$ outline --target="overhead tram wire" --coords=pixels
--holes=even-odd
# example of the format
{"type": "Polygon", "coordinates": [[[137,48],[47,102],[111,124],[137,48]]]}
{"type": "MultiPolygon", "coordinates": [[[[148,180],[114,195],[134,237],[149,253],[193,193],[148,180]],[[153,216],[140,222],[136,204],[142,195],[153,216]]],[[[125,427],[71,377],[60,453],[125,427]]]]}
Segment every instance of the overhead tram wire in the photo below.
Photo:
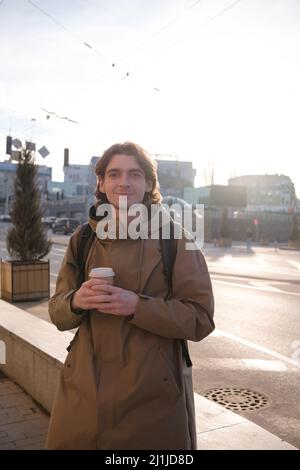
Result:
{"type": "Polygon", "coordinates": [[[62,29],[68,34],[85,47],[101,58],[101,59],[111,63],[108,69],[105,73],[105,74],[113,68],[116,66],[115,61],[110,62],[108,59],[105,55],[86,41],[85,41],[80,38],[69,29],[66,27],[52,15],[38,5],[32,0],[26,0],[26,1],[39,11],[42,14],[52,21],[55,24],[62,29]]]}
{"type": "MultiPolygon", "coordinates": [[[[165,24],[156,31],[149,37],[135,47],[135,50],[125,57],[127,58],[122,58],[117,62],[120,64],[130,57],[136,54],[137,51],[150,41],[152,40],[162,32],[167,29],[181,17],[182,13],[175,16],[165,24]]],[[[99,83],[106,75],[105,74],[99,78],[94,80],[81,91],[84,92],[90,89],[95,85],[99,83]]],[[[204,0],[197,0],[185,8],[187,10],[191,9],[197,6],[197,5],[204,0]]],[[[152,86],[152,90],[159,93],[160,89],[156,86],[152,86]]],[[[126,72],[126,73],[121,80],[125,80],[126,78],[130,76],[130,72],[126,72]]]]}
{"type": "Polygon", "coordinates": [[[236,0],[228,6],[226,7],[215,15],[208,20],[204,25],[205,26],[216,19],[217,18],[226,12],[230,9],[232,8],[242,1],[243,0],[236,0]]]}
{"type": "MultiPolygon", "coordinates": [[[[68,34],[78,41],[87,48],[91,50],[102,58],[107,59],[102,53],[100,53],[92,46],[87,42],[76,36],[70,29],[66,28],[62,22],[58,21],[54,16],[50,14],[43,8],[38,5],[32,0],[25,0],[30,4],[68,34]]],[[[84,88],[83,92],[102,81],[112,70],[116,68],[116,64],[114,60],[111,64],[103,74],[102,74],[95,80],[85,88],[84,88]]],[[[181,15],[177,15],[177,16],[171,19],[148,39],[142,44],[142,46],[154,37],[160,34],[164,30],[171,26],[181,15]]],[[[188,10],[193,8],[203,0],[197,0],[190,5],[185,8],[188,10]]],[[[131,75],[128,71],[122,71],[122,76],[121,80],[123,81],[131,75]]],[[[160,91],[158,87],[151,88],[156,91],[160,91]]],[[[133,52],[130,56],[134,54],[133,52]]]]}
{"type": "MultiPolygon", "coordinates": [[[[224,14],[229,10],[234,7],[243,0],[236,0],[229,5],[218,12],[202,24],[201,23],[201,28],[203,28],[224,14]]],[[[157,31],[148,39],[143,42],[142,46],[144,45],[153,39],[163,31],[167,29],[169,27],[183,15],[181,14],[182,15],[178,15],[171,20],[163,26],[157,31]]],[[[202,0],[196,0],[194,3],[186,7],[186,11],[187,10],[191,9],[197,6],[202,0]]],[[[158,51],[160,52],[164,52],[175,45],[178,41],[175,42],[175,43],[163,50],[158,51]]],[[[126,58],[130,57],[136,53],[134,52],[128,56],[126,58]]],[[[154,87],[153,89],[157,91],[160,91],[160,89],[154,87]]],[[[120,59],[119,62],[120,64],[125,59],[120,59]]]]}
{"type": "Polygon", "coordinates": [[[147,38],[138,45],[138,49],[134,51],[130,54],[124,59],[124,58],[119,61],[119,63],[122,63],[122,60],[126,60],[127,59],[133,55],[141,48],[158,36],[164,31],[168,29],[170,27],[185,14],[185,12],[192,9],[198,5],[199,3],[203,1],[204,0],[196,0],[196,1],[189,5],[185,7],[184,11],[178,14],[168,21],[163,25],[149,37],[147,38]]]}
{"type": "MultiPolygon", "coordinates": [[[[161,33],[167,29],[176,21],[183,15],[181,14],[176,16],[170,20],[157,31],[153,34],[147,39],[141,43],[140,47],[142,47],[161,33]]],[[[243,0],[236,0],[229,5],[218,12],[201,25],[202,28],[205,27],[213,21],[222,15],[242,1],[243,0]]],[[[84,92],[88,90],[98,83],[99,83],[99,79],[95,80],[81,91],[84,92]]],[[[190,5],[186,7],[186,10],[190,10],[196,7],[202,0],[197,0],[190,5]]],[[[160,92],[161,88],[153,85],[152,90],[156,92],[160,92]]],[[[127,56],[125,60],[127,59],[136,53],[136,51],[134,51],[127,56]]],[[[123,76],[122,80],[130,76],[128,71],[125,76],[123,76]]],[[[119,64],[125,61],[121,58],[118,62],[119,64]]],[[[171,47],[175,46],[173,44],[171,47]]]]}
{"type": "MultiPolygon", "coordinates": [[[[80,43],[94,52],[98,55],[100,54],[102,58],[106,58],[88,43],[80,39],[75,35],[67,28],[60,22],[58,21],[51,15],[31,0],[25,0],[29,3],[36,8],[43,14],[46,16],[58,26],[73,37],[80,41],[80,43]]],[[[162,32],[169,28],[170,26],[182,16],[182,14],[176,16],[170,20],[157,31],[148,39],[141,43],[141,47],[142,47],[162,32]]],[[[94,81],[81,91],[83,92],[86,91],[95,85],[100,83],[106,75],[108,75],[111,71],[111,70],[116,68],[116,63],[112,62],[110,67],[94,81]]],[[[200,26],[204,27],[214,20],[219,17],[239,3],[242,0],[235,0],[235,1],[220,11],[212,17],[206,22],[200,26]]],[[[196,7],[202,0],[197,0],[190,5],[186,7],[186,10],[190,10],[196,7]]],[[[123,72],[122,81],[132,75],[132,74],[127,71],[123,72]]],[[[161,89],[157,87],[153,87],[153,90],[157,92],[161,89]]],[[[133,51],[127,58],[135,54],[133,51]]],[[[118,64],[122,62],[122,58],[118,63],[118,64]]]]}

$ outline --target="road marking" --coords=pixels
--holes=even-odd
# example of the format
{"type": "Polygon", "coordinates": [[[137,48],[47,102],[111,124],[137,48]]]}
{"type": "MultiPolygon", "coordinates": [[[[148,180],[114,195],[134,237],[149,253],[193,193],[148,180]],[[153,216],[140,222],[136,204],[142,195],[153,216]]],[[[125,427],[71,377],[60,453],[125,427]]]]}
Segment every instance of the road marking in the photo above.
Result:
{"type": "Polygon", "coordinates": [[[258,351],[262,352],[282,361],[294,366],[299,367],[300,367],[300,360],[299,362],[270,349],[247,340],[222,330],[217,329],[211,334],[214,336],[222,336],[232,340],[249,347],[258,351]]]}
{"type": "Polygon", "coordinates": [[[249,358],[234,359],[230,357],[225,357],[219,358],[201,358],[195,359],[194,357],[193,363],[195,367],[205,367],[209,369],[221,369],[240,370],[245,369],[252,370],[275,371],[282,372],[288,370],[288,365],[282,361],[280,361],[277,359],[247,359],[249,358]]]}
{"type": "MultiPolygon", "coordinates": [[[[215,278],[222,278],[242,281],[245,281],[246,278],[238,275],[234,276],[226,275],[227,274],[222,275],[221,273],[219,274],[211,274],[211,276],[210,277],[214,279],[215,278]]],[[[287,281],[277,281],[269,280],[270,283],[276,285],[291,285],[291,282],[287,281]]],[[[267,281],[263,280],[260,281],[258,278],[257,282],[263,282],[265,283],[267,281]]],[[[250,279],[252,278],[247,278],[250,279]]]]}
{"type": "Polygon", "coordinates": [[[282,292],[281,290],[276,287],[270,285],[264,281],[250,281],[249,284],[255,287],[261,288],[264,290],[272,292],[282,292]]]}
{"type": "Polygon", "coordinates": [[[300,296],[300,293],[284,291],[271,286],[267,286],[262,287],[247,285],[239,283],[228,282],[214,279],[213,282],[216,283],[227,285],[234,287],[239,287],[252,290],[258,290],[268,292],[272,292],[276,293],[285,294],[296,296],[300,296]]]}
{"type": "MultiPolygon", "coordinates": [[[[240,257],[235,257],[235,259],[232,255],[228,254],[214,261],[207,259],[207,262],[209,269],[217,268],[226,269],[226,268],[237,273],[242,273],[243,269],[249,273],[257,272],[258,268],[261,275],[262,272],[269,273],[274,273],[278,274],[291,276],[299,278],[299,274],[295,270],[287,266],[286,267],[278,266],[274,266],[265,260],[257,256],[252,258],[245,262],[245,259],[240,257]]],[[[300,270],[300,262],[292,260],[287,260],[290,264],[297,268],[297,270],[300,270]]]]}
{"type": "Polygon", "coordinates": [[[287,260],[288,262],[289,263],[293,266],[297,268],[299,271],[300,269],[300,262],[298,262],[294,260],[287,260]]]}

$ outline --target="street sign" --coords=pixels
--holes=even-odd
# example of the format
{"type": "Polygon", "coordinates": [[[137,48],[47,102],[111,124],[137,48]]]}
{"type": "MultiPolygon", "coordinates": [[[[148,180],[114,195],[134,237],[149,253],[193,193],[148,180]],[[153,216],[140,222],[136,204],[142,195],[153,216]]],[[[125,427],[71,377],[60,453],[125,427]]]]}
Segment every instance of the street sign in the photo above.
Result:
{"type": "Polygon", "coordinates": [[[42,147],[38,150],[38,153],[44,158],[46,158],[50,153],[48,149],[44,146],[42,147]]]}
{"type": "Polygon", "coordinates": [[[37,150],[36,149],[36,144],[32,142],[28,141],[26,141],[26,145],[25,146],[26,150],[33,151],[37,150]]]}

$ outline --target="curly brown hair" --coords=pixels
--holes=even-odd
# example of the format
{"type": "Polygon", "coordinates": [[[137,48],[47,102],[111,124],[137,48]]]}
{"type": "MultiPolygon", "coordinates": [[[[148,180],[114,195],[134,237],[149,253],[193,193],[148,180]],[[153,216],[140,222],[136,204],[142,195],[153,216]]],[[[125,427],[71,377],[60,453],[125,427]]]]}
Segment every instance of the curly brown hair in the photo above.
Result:
{"type": "MultiPolygon", "coordinates": [[[[127,142],[123,143],[117,143],[108,148],[99,159],[95,167],[95,176],[104,178],[106,169],[114,155],[120,155],[133,156],[145,174],[146,181],[151,183],[151,190],[145,193],[143,201],[144,205],[159,203],[162,201],[157,174],[157,164],[141,146],[132,142],[127,142]]],[[[99,203],[103,203],[108,202],[105,194],[101,192],[97,185],[95,195],[99,203]]]]}

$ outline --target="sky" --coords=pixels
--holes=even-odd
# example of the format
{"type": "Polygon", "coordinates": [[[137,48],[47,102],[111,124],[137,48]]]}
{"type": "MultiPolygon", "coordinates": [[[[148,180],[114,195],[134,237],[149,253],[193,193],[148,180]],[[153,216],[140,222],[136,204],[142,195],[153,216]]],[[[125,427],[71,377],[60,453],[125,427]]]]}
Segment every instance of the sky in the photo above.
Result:
{"type": "Polygon", "coordinates": [[[92,155],[99,155],[114,142],[136,141],[152,154],[171,155],[192,162],[197,172],[195,186],[209,184],[213,173],[215,184],[227,184],[228,178],[245,174],[285,174],[291,177],[300,198],[300,85],[300,0],[144,0],[0,0],[0,161],[5,159],[5,137],[10,133],[14,138],[34,140],[39,148],[45,145],[51,153],[46,159],[37,156],[37,162],[53,167],[53,179],[61,181],[63,177],[63,148],[70,148],[70,163],[88,164],[92,155]]]}

